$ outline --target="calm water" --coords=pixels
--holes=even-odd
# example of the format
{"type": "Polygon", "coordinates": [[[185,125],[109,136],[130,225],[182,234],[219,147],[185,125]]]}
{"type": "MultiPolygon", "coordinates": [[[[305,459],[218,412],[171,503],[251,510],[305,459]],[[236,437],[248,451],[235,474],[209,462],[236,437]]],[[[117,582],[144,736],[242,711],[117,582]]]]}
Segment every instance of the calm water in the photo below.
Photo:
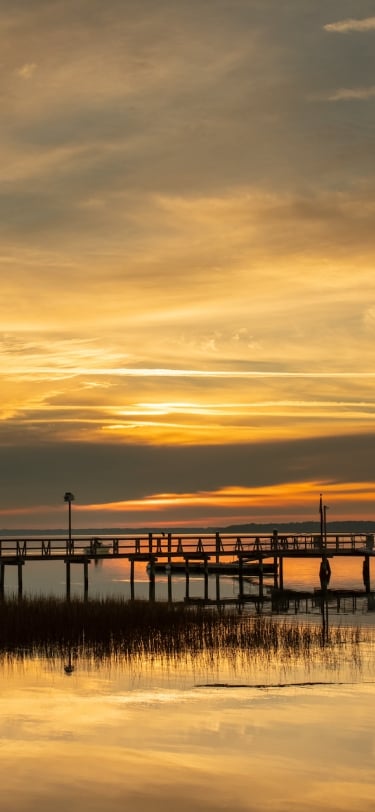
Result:
{"type": "MultiPolygon", "coordinates": [[[[329,623],[362,626],[367,632],[366,643],[334,649],[319,647],[308,656],[243,652],[236,655],[208,653],[173,659],[143,657],[98,661],[85,657],[73,658],[74,672],[67,676],[63,659],[24,658],[0,660],[0,780],[5,810],[21,812],[77,810],[151,812],[217,810],[325,812],[372,812],[375,808],[375,733],[372,710],[375,702],[375,612],[369,611],[366,597],[358,603],[355,614],[345,604],[339,613],[331,606],[329,623]]],[[[91,565],[89,594],[130,596],[128,563],[119,561],[91,565]]],[[[24,569],[24,592],[65,595],[65,569],[60,563],[27,564],[24,569]]],[[[318,562],[290,562],[285,568],[285,587],[319,587],[318,562]]],[[[362,587],[360,560],[334,561],[330,587],[362,587]]],[[[136,570],[136,597],[148,596],[148,578],[143,564],[136,570]]],[[[239,587],[235,579],[221,578],[221,596],[235,597],[239,587]]],[[[72,594],[83,594],[81,566],[72,570],[72,594]]],[[[165,599],[168,579],[158,576],[156,598],[165,599]]],[[[184,578],[173,580],[173,597],[184,598],[184,578]]],[[[203,596],[203,581],[191,578],[191,595],[203,596]]],[[[15,574],[10,567],[6,586],[8,595],[16,590],[15,574]]],[[[305,622],[308,617],[291,613],[289,622],[305,622]]],[[[211,597],[215,596],[216,578],[210,579],[211,597]]],[[[319,612],[308,619],[319,624],[319,612]]],[[[249,592],[256,587],[248,581],[249,592]]]]}
{"type": "MultiPolygon", "coordinates": [[[[130,598],[130,565],[126,559],[108,559],[89,564],[89,593],[90,597],[111,596],[130,598]]],[[[23,568],[23,591],[29,595],[45,594],[64,597],[66,589],[66,575],[64,563],[47,560],[43,562],[27,562],[23,568]]],[[[303,589],[320,588],[319,573],[320,559],[298,561],[291,559],[284,562],[284,588],[303,589]]],[[[363,589],[362,570],[362,557],[355,558],[335,558],[331,560],[332,571],[330,589],[363,589]]],[[[146,564],[143,562],[135,565],[135,598],[147,598],[149,593],[149,581],[146,569],[146,564]]],[[[237,598],[239,590],[238,579],[227,576],[220,576],[220,597],[237,598]]],[[[71,594],[78,596],[83,595],[83,565],[74,564],[71,571],[71,594]]],[[[6,567],[5,589],[7,596],[17,592],[17,567],[6,567]]],[[[190,596],[200,598],[204,597],[204,579],[198,575],[190,575],[190,596]]],[[[172,583],[173,599],[183,601],[185,594],[185,576],[173,576],[172,583]]],[[[156,600],[167,600],[167,577],[161,573],[156,575],[156,600]]],[[[244,592],[250,594],[258,592],[255,579],[244,579],[244,592]]],[[[215,599],[217,591],[217,581],[215,576],[209,576],[209,597],[215,599]]],[[[273,586],[273,577],[269,577],[265,579],[265,586],[273,586]]],[[[375,563],[372,565],[372,581],[375,589],[375,563]]]]}
{"type": "Polygon", "coordinates": [[[128,809],[143,812],[154,810],[262,810],[332,811],[373,810],[375,805],[374,761],[375,741],[372,710],[375,699],[375,686],[372,680],[375,661],[373,647],[366,646],[354,659],[350,650],[337,656],[323,650],[309,663],[298,657],[294,662],[258,657],[228,659],[202,656],[172,662],[146,659],[130,662],[109,661],[99,664],[83,659],[76,661],[73,675],[65,675],[62,661],[30,660],[3,663],[0,670],[1,787],[7,810],[89,810],[101,812],[128,809]]]}

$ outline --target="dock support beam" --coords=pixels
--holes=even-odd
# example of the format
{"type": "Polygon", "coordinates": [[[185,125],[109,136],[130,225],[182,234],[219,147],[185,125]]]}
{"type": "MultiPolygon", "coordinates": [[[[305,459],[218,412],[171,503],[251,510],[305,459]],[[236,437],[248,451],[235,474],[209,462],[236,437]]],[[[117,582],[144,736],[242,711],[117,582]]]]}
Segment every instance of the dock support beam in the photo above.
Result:
{"type": "Polygon", "coordinates": [[[186,594],[186,599],[189,600],[190,596],[190,575],[189,560],[186,556],[185,563],[185,571],[186,585],[186,589],[185,596],[186,594]]]}
{"type": "Polygon", "coordinates": [[[239,555],[238,559],[239,573],[239,598],[242,599],[243,597],[243,559],[242,555],[239,555]]]}
{"type": "Polygon", "coordinates": [[[282,590],[284,588],[283,571],[283,558],[281,555],[279,558],[279,588],[282,590]]]}
{"type": "Polygon", "coordinates": [[[23,562],[18,561],[18,597],[20,598],[22,597],[23,589],[23,585],[22,572],[23,562]]]}
{"type": "Polygon", "coordinates": [[[263,559],[261,556],[259,559],[259,598],[262,599],[263,597],[263,559]]]}
{"type": "Polygon", "coordinates": [[[149,564],[149,600],[151,601],[155,601],[155,569],[154,565],[155,561],[153,555],[150,559],[149,564]]]}
{"type": "Polygon", "coordinates": [[[88,560],[85,560],[84,563],[84,600],[87,600],[88,596],[88,587],[89,583],[88,574],[88,560]]]}
{"type": "Polygon", "coordinates": [[[371,591],[371,584],[370,561],[370,556],[365,554],[363,562],[363,581],[365,588],[366,593],[369,594],[371,591]]]}
{"type": "Polygon", "coordinates": [[[204,565],[204,600],[208,602],[208,583],[209,573],[208,564],[208,560],[209,559],[205,558],[204,565]]]}
{"type": "Polygon", "coordinates": [[[134,581],[134,572],[135,566],[134,559],[130,559],[130,584],[131,600],[134,600],[135,596],[134,581]]]}
{"type": "Polygon", "coordinates": [[[71,568],[70,561],[66,559],[66,597],[67,601],[69,601],[71,596],[71,568]]]}

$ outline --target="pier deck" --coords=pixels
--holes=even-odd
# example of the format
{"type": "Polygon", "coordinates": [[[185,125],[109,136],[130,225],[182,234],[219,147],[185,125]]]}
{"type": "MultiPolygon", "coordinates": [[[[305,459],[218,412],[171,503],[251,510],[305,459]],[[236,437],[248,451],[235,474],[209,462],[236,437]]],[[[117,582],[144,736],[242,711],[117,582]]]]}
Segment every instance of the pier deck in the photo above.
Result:
{"type": "Polygon", "coordinates": [[[286,558],[320,560],[320,566],[325,572],[330,571],[328,560],[337,557],[360,557],[363,561],[363,577],[366,588],[370,592],[370,561],[374,553],[374,535],[359,533],[323,534],[279,534],[276,529],[272,534],[264,535],[219,533],[193,534],[137,533],[114,537],[91,537],[85,536],[65,537],[0,537],[0,596],[4,594],[4,579],[6,566],[18,566],[19,594],[22,594],[22,568],[29,561],[63,561],[66,566],[67,595],[70,595],[70,569],[73,564],[83,564],[84,576],[84,591],[87,596],[89,564],[93,561],[112,559],[128,559],[130,563],[130,583],[134,594],[134,569],[136,563],[146,562],[150,582],[150,596],[152,596],[156,569],[169,564],[169,578],[173,569],[185,572],[188,593],[188,582],[190,574],[199,563],[206,582],[209,574],[230,568],[241,582],[251,564],[257,565],[259,572],[259,592],[262,596],[264,577],[269,573],[273,573],[275,587],[283,589],[283,563],[286,558]]]}

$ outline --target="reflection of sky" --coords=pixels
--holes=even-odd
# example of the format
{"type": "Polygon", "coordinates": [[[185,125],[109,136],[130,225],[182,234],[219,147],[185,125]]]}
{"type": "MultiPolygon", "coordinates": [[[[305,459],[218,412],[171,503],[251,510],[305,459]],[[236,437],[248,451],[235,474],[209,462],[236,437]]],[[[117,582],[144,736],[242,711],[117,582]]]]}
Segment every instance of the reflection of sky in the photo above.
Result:
{"type": "MultiPolygon", "coordinates": [[[[125,559],[109,559],[89,564],[89,597],[110,596],[130,599],[130,563],[125,559]]],[[[40,562],[28,561],[23,568],[23,586],[24,594],[52,594],[56,596],[64,597],[66,592],[66,578],[65,563],[47,560],[40,562]]],[[[313,590],[320,587],[319,575],[320,559],[284,559],[284,588],[313,590]]],[[[334,557],[331,561],[331,573],[330,589],[363,589],[362,568],[363,560],[361,556],[347,558],[334,557]]],[[[149,578],[146,568],[146,562],[140,562],[135,565],[135,598],[140,599],[149,599],[149,578]]],[[[239,593],[239,580],[230,576],[220,576],[219,597],[235,599],[239,593]]],[[[71,568],[71,594],[78,597],[83,595],[83,566],[78,564],[71,568]]],[[[192,573],[189,579],[189,595],[193,598],[204,598],[204,578],[192,573]]],[[[166,600],[168,596],[168,577],[162,572],[156,574],[156,588],[155,595],[157,600],[166,600]]],[[[174,600],[183,600],[186,593],[185,575],[172,577],[172,596],[174,600]]],[[[17,593],[17,567],[6,567],[5,582],[6,594],[17,593]]],[[[244,578],[244,594],[258,594],[258,584],[255,578],[250,579],[244,578]]],[[[209,576],[209,599],[217,598],[217,576],[209,576]]],[[[265,594],[268,588],[273,586],[273,576],[265,576],[265,594]]],[[[371,567],[372,578],[375,578],[375,563],[371,567]]]]}
{"type": "Polygon", "coordinates": [[[194,688],[194,682],[182,689],[177,676],[159,669],[143,688],[132,682],[131,674],[113,663],[102,670],[87,671],[82,661],[70,679],[38,662],[14,667],[1,669],[0,736],[2,793],[7,799],[7,810],[22,812],[39,809],[76,810],[84,808],[96,811],[131,808],[141,812],[177,808],[188,811],[236,809],[251,812],[262,810],[315,812],[318,808],[326,812],[374,809],[373,764],[375,741],[369,708],[375,701],[373,684],[335,685],[262,689],[248,688],[194,688]]]}

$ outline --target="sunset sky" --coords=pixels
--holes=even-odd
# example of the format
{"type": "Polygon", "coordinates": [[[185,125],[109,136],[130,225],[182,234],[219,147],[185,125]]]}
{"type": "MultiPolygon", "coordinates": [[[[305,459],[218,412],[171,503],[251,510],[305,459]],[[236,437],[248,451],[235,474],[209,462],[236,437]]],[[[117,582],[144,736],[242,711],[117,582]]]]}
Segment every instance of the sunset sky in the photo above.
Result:
{"type": "Polygon", "coordinates": [[[0,528],[63,527],[66,520],[65,490],[75,493],[74,527],[212,525],[257,521],[318,520],[319,492],[330,508],[329,519],[375,518],[374,359],[375,319],[375,4],[362,0],[105,0],[3,0],[0,10],[1,184],[0,191],[1,319],[0,528]]]}

